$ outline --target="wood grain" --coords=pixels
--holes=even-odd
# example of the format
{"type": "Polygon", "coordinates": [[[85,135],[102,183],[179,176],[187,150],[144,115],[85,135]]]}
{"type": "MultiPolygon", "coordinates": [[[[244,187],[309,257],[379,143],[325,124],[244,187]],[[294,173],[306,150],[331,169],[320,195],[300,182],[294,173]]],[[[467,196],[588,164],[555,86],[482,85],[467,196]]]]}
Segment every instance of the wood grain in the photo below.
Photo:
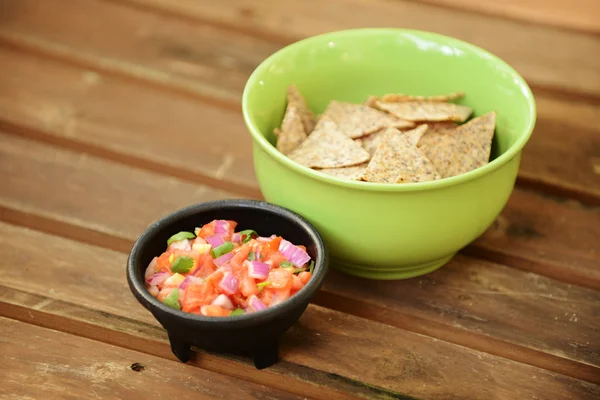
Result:
{"type": "MultiPolygon", "coordinates": [[[[558,374],[356,317],[311,305],[299,322],[284,337],[282,344],[282,363],[270,371],[272,382],[279,375],[292,375],[295,381],[311,382],[313,374],[318,377],[315,392],[321,386],[334,390],[350,390],[367,398],[401,398],[404,394],[423,398],[486,398],[492,394],[498,399],[536,396],[551,399],[570,397],[587,398],[600,392],[600,387],[558,374]]],[[[168,355],[167,337],[148,312],[135,302],[121,273],[127,255],[25,229],[2,224],[3,239],[0,243],[0,252],[12,266],[17,261],[27,271],[29,279],[12,278],[2,271],[4,287],[0,291],[0,314],[53,329],[58,328],[85,337],[97,335],[100,329],[116,332],[100,335],[111,343],[120,345],[131,335],[138,340],[136,350],[153,353],[161,357],[168,355]],[[94,260],[102,268],[89,268],[87,274],[81,274],[82,260],[94,260]],[[16,249],[15,242],[21,243],[16,249]]],[[[235,376],[251,368],[240,364],[241,359],[227,362],[235,376]]],[[[253,371],[246,374],[247,379],[260,381],[263,372],[253,371]]],[[[297,385],[288,389],[295,394],[301,386],[297,385]]],[[[202,366],[209,362],[200,360],[202,366]]],[[[217,358],[208,354],[210,360],[217,358]]]]}
{"type": "Polygon", "coordinates": [[[557,198],[526,190],[515,190],[502,213],[495,222],[474,245],[467,249],[468,254],[481,256],[546,275],[553,278],[590,287],[600,290],[600,221],[600,207],[589,207],[575,201],[557,198]]]}
{"type": "Polygon", "coordinates": [[[553,88],[559,91],[567,90],[592,95],[597,98],[600,93],[600,78],[597,73],[600,63],[600,58],[591,56],[600,53],[600,38],[595,35],[558,30],[551,27],[519,23],[500,18],[459,11],[408,0],[334,0],[324,3],[316,0],[302,1],[298,0],[290,1],[265,0],[258,2],[243,0],[230,0],[227,7],[214,7],[212,0],[182,0],[175,2],[167,0],[113,0],[118,2],[135,5],[145,10],[159,11],[167,15],[214,25],[286,44],[301,38],[335,30],[366,27],[396,27],[432,31],[465,40],[493,52],[513,66],[533,84],[553,88]]]}
{"type": "Polygon", "coordinates": [[[303,397],[283,392],[264,385],[259,385],[152,356],[59,332],[0,317],[1,330],[0,337],[0,373],[3,377],[2,397],[17,399],[119,399],[142,398],[212,399],[302,399],[303,397]]]}
{"type": "Polygon", "coordinates": [[[183,182],[174,178],[152,174],[145,171],[105,161],[85,154],[69,152],[38,143],[0,134],[0,173],[3,177],[3,186],[6,194],[0,201],[1,206],[47,217],[64,216],[64,221],[117,237],[130,239],[138,236],[151,223],[174,210],[200,202],[237,197],[229,193],[183,182]],[[122,219],[123,214],[133,216],[126,221],[122,219]]]}
{"type": "MultiPolygon", "coordinates": [[[[67,232],[67,236],[86,242],[87,238],[78,238],[90,231],[96,231],[133,241],[148,223],[192,198],[194,192],[184,184],[173,179],[144,172],[145,176],[134,179],[122,179],[124,167],[91,157],[84,157],[82,162],[77,154],[11,136],[4,136],[0,142],[0,156],[3,161],[2,166],[13,166],[0,170],[12,190],[0,190],[0,205],[27,215],[38,215],[67,225],[53,233],[67,232]],[[48,200],[42,194],[53,190],[54,181],[61,176],[68,177],[66,186],[48,200]],[[152,192],[163,193],[169,185],[176,185],[179,196],[152,196],[152,192]],[[48,179],[36,182],[35,186],[28,185],[40,170],[44,170],[48,179]],[[139,207],[139,198],[145,198],[144,207],[139,207]],[[118,208],[105,206],[119,204],[118,208]]],[[[565,325],[563,319],[552,319],[558,315],[548,314],[540,316],[537,307],[531,307],[530,297],[491,294],[493,299],[498,299],[507,310],[518,309],[507,319],[489,320],[495,309],[485,295],[481,301],[484,307],[477,312],[465,307],[465,302],[458,297],[447,298],[445,306],[456,311],[447,315],[443,309],[429,311],[435,313],[426,318],[442,324],[436,335],[442,335],[444,330],[453,327],[495,338],[507,342],[506,346],[494,349],[495,343],[485,343],[482,348],[508,356],[513,352],[509,343],[558,356],[547,366],[580,377],[589,377],[588,369],[572,370],[568,362],[561,364],[562,358],[600,367],[599,350],[591,345],[588,352],[582,352],[568,344],[575,343],[580,347],[589,346],[590,338],[598,327],[594,321],[599,309],[589,304],[600,300],[588,291],[532,275],[480,262],[477,267],[482,275],[463,290],[493,291],[486,286],[503,287],[501,281],[509,288],[517,282],[523,282],[524,288],[514,293],[532,292],[547,300],[539,305],[578,315],[583,319],[577,326],[565,325]],[[573,302],[560,302],[556,306],[553,299],[542,296],[544,286],[556,294],[572,293],[573,302]],[[530,337],[530,331],[536,327],[529,322],[539,318],[549,331],[536,339],[530,337]],[[475,321],[484,322],[457,326],[455,318],[457,313],[473,313],[475,321]],[[570,343],[560,339],[573,336],[570,343]],[[523,328],[515,332],[513,323],[523,328]],[[536,286],[535,279],[545,283],[536,286]]],[[[452,294],[465,278],[462,274],[451,274],[439,288],[442,294],[446,286],[452,294]]],[[[514,234],[515,228],[500,227],[495,236],[501,238],[515,236],[522,241],[526,239],[514,234]]],[[[415,290],[414,301],[426,304],[430,297],[427,291],[415,290]]],[[[350,288],[342,294],[347,299],[355,298],[355,290],[350,288]]],[[[584,214],[577,219],[590,223],[591,228],[598,225],[584,214]]],[[[30,221],[20,220],[18,215],[9,220],[33,227],[30,221]]],[[[95,244],[112,247],[112,243],[100,238],[95,244]]],[[[538,361],[534,358],[521,360],[537,365],[538,361]]],[[[118,243],[118,250],[129,249],[127,245],[118,243]]],[[[459,260],[458,265],[472,265],[475,261],[463,262],[459,260]]],[[[390,302],[395,301],[396,293],[389,292],[390,302]]],[[[405,285],[417,285],[413,279],[405,285]]],[[[23,255],[33,250],[22,249],[23,255]]],[[[135,178],[131,169],[128,176],[135,178]]],[[[560,244],[550,242],[551,247],[560,244]]],[[[399,305],[395,310],[403,310],[399,305]]],[[[79,276],[75,270],[73,276],[79,276]]],[[[98,301],[101,305],[107,301],[98,301]]],[[[450,335],[445,340],[452,340],[450,335]]],[[[572,244],[567,242],[565,248],[572,244]]]]}
{"type": "Polygon", "coordinates": [[[483,2],[472,0],[418,0],[428,3],[442,5],[461,10],[473,11],[515,19],[526,23],[530,22],[546,24],[552,26],[592,33],[600,33],[600,23],[597,17],[600,13],[600,4],[595,0],[575,0],[568,3],[557,0],[504,0],[500,2],[491,1],[483,2]]]}
{"type": "MultiPolygon", "coordinates": [[[[112,92],[117,85],[120,98],[129,105],[136,104],[126,118],[135,120],[98,121],[95,112],[90,123],[110,127],[111,138],[118,136],[129,151],[132,143],[127,129],[131,127],[138,136],[150,125],[151,142],[169,149],[191,137],[200,142],[198,125],[210,132],[224,130],[225,136],[204,135],[205,139],[198,145],[206,149],[208,136],[216,139],[209,147],[208,160],[199,163],[195,171],[213,179],[202,183],[218,184],[216,178],[225,178],[244,185],[257,183],[249,168],[237,168],[236,163],[250,163],[248,151],[240,151],[251,144],[239,111],[239,99],[246,79],[258,63],[281,46],[216,28],[142,12],[108,2],[52,0],[38,4],[37,0],[13,3],[11,16],[0,33],[0,41],[80,66],[75,68],[37,57],[7,55],[6,68],[27,76],[17,85],[9,85],[2,94],[7,97],[24,96],[22,92],[31,90],[37,102],[43,102],[41,87],[81,84],[82,76],[89,81],[93,93],[112,92]],[[82,24],[80,15],[92,14],[114,22],[114,36],[102,34],[103,23],[82,24]],[[169,109],[182,119],[174,123],[169,114],[159,114],[150,120],[148,109],[169,109]],[[219,111],[217,120],[206,115],[218,105],[233,112],[219,111]],[[58,77],[62,77],[66,82],[48,82],[48,67],[58,77]],[[189,111],[199,108],[198,98],[209,105],[193,115],[189,111]],[[164,93],[158,98],[155,90],[148,89],[148,84],[158,85],[164,93]],[[231,175],[222,173],[222,167],[232,160],[231,175]],[[165,143],[165,131],[173,132],[173,140],[165,143]],[[132,80],[146,83],[143,91],[132,80]],[[191,95],[193,99],[183,99],[177,94],[191,95]],[[51,12],[56,9],[65,10],[57,15],[51,12]],[[221,57],[231,61],[227,68],[221,57]],[[228,49],[220,56],[215,56],[223,48],[228,49]],[[171,107],[162,104],[168,97],[171,107]],[[219,158],[218,150],[226,153],[219,158]],[[180,69],[182,62],[189,67],[180,69]]],[[[578,198],[587,203],[600,204],[600,122],[593,116],[600,111],[600,105],[576,99],[552,96],[534,88],[538,109],[537,127],[526,148],[519,182],[565,196],[578,198]]],[[[165,154],[142,147],[135,155],[137,164],[153,162],[149,167],[156,170],[158,161],[171,168],[186,161],[191,150],[187,148],[165,154]]],[[[83,126],[70,129],[90,129],[78,114],[70,117],[83,126]]],[[[194,178],[177,166],[173,173],[181,177],[194,178]]],[[[114,101],[114,97],[92,96],[94,105],[100,100],[114,101]]],[[[113,150],[122,142],[116,139],[113,150]]],[[[91,97],[85,92],[79,96],[91,97]]]]}
{"type": "MultiPolygon", "coordinates": [[[[250,140],[238,113],[204,107],[188,98],[159,91],[121,79],[92,73],[87,70],[4,49],[0,51],[0,65],[10,70],[11,74],[0,74],[0,125],[18,134],[126,164],[176,176],[187,181],[215,185],[247,197],[260,197],[251,163],[250,140]],[[206,146],[207,140],[213,140],[214,158],[209,154],[198,155],[198,150],[206,146]],[[222,133],[211,138],[207,133],[218,126],[224,127],[222,133]],[[207,126],[208,131],[197,131],[197,126],[207,126]],[[223,149],[231,152],[221,156],[223,149]],[[154,110],[169,110],[159,114],[154,110]]],[[[600,288],[595,239],[598,234],[599,214],[597,209],[516,189],[498,223],[477,244],[478,255],[573,283],[600,288]]],[[[569,173],[580,183],[576,186],[600,192],[600,185],[596,185],[595,154],[600,151],[600,130],[596,129],[595,106],[581,104],[568,106],[561,100],[542,98],[538,126],[543,130],[535,132],[524,156],[521,175],[551,184],[568,181],[569,173]],[[565,132],[569,132],[570,140],[564,141],[565,132]],[[551,178],[553,174],[563,178],[551,178]]]]}

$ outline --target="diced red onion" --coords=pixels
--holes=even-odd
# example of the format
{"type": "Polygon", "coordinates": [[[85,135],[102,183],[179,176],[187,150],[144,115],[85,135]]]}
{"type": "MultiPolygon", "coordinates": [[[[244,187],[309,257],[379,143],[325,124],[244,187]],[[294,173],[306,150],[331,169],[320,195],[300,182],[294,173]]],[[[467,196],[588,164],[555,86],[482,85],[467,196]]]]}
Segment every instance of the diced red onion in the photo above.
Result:
{"type": "Polygon", "coordinates": [[[278,251],[284,256],[296,267],[301,267],[305,264],[312,258],[308,255],[305,251],[286,240],[282,239],[278,251]]]}
{"type": "Polygon", "coordinates": [[[212,235],[205,238],[208,243],[214,248],[218,247],[219,246],[224,243],[224,240],[222,236],[220,235],[212,235]]]}
{"type": "Polygon", "coordinates": [[[215,220],[214,231],[215,234],[223,235],[229,233],[229,223],[225,220],[215,220]]]}
{"type": "Polygon", "coordinates": [[[224,265],[231,260],[231,259],[234,255],[233,252],[229,252],[215,259],[214,260],[214,264],[220,267],[224,265]]]}
{"type": "Polygon", "coordinates": [[[159,291],[158,287],[154,285],[152,285],[148,287],[148,289],[149,293],[154,297],[156,297],[158,295],[159,291]]]}
{"type": "Polygon", "coordinates": [[[250,261],[248,267],[248,276],[252,278],[259,279],[263,279],[267,278],[270,268],[269,264],[263,262],[257,261],[250,261]]]}
{"type": "Polygon", "coordinates": [[[226,294],[221,294],[215,298],[211,304],[211,305],[220,306],[220,307],[232,310],[235,308],[233,303],[226,294]]]}
{"type": "Polygon", "coordinates": [[[146,280],[153,275],[154,275],[157,267],[157,257],[154,257],[150,263],[145,271],[145,277],[144,277],[146,280]]]}
{"type": "Polygon", "coordinates": [[[232,268],[230,264],[228,263],[225,264],[225,265],[220,268],[226,272],[232,272],[232,268]]]}
{"type": "Polygon", "coordinates": [[[187,275],[185,279],[179,286],[178,288],[181,290],[185,290],[186,289],[188,285],[193,284],[191,285],[197,284],[201,284],[203,281],[203,279],[191,275],[187,275]]]}
{"type": "Polygon", "coordinates": [[[170,277],[170,274],[165,272],[161,272],[163,273],[158,273],[151,276],[147,279],[147,281],[150,285],[154,285],[156,286],[161,284],[165,281],[170,277]]]}
{"type": "Polygon", "coordinates": [[[191,245],[189,240],[187,239],[183,239],[185,240],[177,241],[172,243],[168,246],[168,250],[178,250],[187,251],[191,250],[191,245]]]}
{"type": "Polygon", "coordinates": [[[239,233],[234,233],[232,236],[232,241],[233,243],[238,245],[242,243],[242,235],[239,233]]]}
{"type": "Polygon", "coordinates": [[[247,309],[251,312],[255,312],[265,310],[267,307],[263,304],[261,300],[256,297],[255,295],[251,295],[248,299],[248,305],[247,309]]]}
{"type": "Polygon", "coordinates": [[[274,235],[269,236],[271,237],[258,237],[257,240],[261,242],[269,242],[276,238],[278,236],[274,235]]]}
{"type": "Polygon", "coordinates": [[[219,284],[219,286],[225,293],[229,294],[233,294],[237,291],[239,283],[238,279],[231,273],[226,273],[222,279],[219,284]]]}

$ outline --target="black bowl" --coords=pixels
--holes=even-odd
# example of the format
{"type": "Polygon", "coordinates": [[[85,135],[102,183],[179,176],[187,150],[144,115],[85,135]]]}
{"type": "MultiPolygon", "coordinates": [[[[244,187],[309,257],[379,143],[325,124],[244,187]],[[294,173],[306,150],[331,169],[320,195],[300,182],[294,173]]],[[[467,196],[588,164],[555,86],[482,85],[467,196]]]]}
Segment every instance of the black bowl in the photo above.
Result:
{"type": "Polygon", "coordinates": [[[127,277],[130,288],[137,300],[148,309],[167,331],[173,353],[183,362],[188,362],[191,345],[210,351],[216,352],[247,355],[252,357],[256,368],[261,369],[272,365],[278,361],[278,341],[281,335],[298,320],[307,307],[312,297],[321,286],[328,269],[328,255],[321,237],[315,228],[305,219],[289,210],[269,203],[249,200],[225,200],[198,204],[177,211],[152,224],[135,242],[128,258],[127,277]],[[166,248],[167,238],[180,231],[190,231],[215,219],[236,220],[238,224],[236,230],[253,229],[263,236],[276,234],[296,244],[305,245],[308,253],[315,262],[313,276],[304,288],[286,301],[264,311],[231,317],[206,317],[173,309],[154,298],[147,290],[144,283],[144,272],[153,257],[160,255],[166,248]]]}

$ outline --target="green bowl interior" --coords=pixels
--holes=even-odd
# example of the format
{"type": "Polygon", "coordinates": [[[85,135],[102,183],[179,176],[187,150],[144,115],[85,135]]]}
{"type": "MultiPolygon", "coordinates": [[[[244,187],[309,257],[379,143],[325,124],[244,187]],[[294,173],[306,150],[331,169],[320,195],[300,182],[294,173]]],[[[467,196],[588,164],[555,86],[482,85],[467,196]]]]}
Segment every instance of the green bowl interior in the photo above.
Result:
{"type": "Polygon", "coordinates": [[[532,93],[522,77],[503,61],[482,49],[461,41],[432,33],[395,29],[357,29],[326,34],[302,40],[275,53],[259,66],[249,80],[244,91],[243,108],[245,119],[255,139],[273,156],[283,158],[273,147],[274,142],[273,129],[280,125],[285,110],[287,85],[294,83],[305,97],[311,109],[320,114],[331,100],[361,103],[370,95],[381,95],[389,93],[401,93],[415,95],[436,95],[459,91],[465,92],[467,96],[456,102],[473,107],[475,116],[497,110],[497,126],[493,144],[492,158],[497,160],[480,169],[490,168],[513,157],[527,142],[535,122],[535,105],[532,93]]]}

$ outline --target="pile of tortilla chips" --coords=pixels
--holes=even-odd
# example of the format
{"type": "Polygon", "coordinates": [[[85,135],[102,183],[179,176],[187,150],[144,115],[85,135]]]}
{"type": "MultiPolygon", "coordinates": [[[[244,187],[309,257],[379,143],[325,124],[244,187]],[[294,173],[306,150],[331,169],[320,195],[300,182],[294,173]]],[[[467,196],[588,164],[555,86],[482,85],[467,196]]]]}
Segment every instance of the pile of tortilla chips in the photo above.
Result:
{"type": "Polygon", "coordinates": [[[465,96],[460,93],[428,97],[391,94],[380,97],[371,96],[362,104],[331,101],[323,113],[317,117],[312,113],[303,97],[295,86],[288,87],[288,103],[281,127],[274,130],[277,140],[276,148],[291,159],[303,165],[342,179],[383,183],[425,182],[459,175],[488,164],[495,127],[496,112],[491,112],[465,122],[472,114],[472,108],[450,102],[465,96]]]}

